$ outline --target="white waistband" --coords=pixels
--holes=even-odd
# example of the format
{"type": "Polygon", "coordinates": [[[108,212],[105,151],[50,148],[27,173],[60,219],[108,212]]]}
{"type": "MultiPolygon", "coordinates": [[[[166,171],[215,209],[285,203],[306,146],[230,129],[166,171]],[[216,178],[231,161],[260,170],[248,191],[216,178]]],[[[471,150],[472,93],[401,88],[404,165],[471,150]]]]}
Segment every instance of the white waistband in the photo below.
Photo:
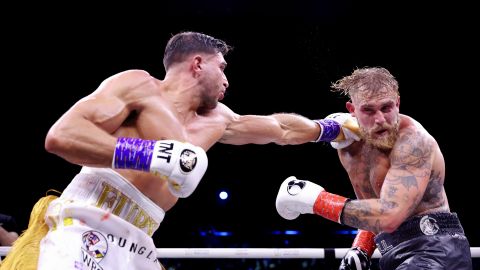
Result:
{"type": "Polygon", "coordinates": [[[165,215],[165,211],[140,192],[135,186],[122,176],[113,170],[108,168],[93,168],[84,166],[64,191],[61,196],[62,199],[87,202],[89,204],[107,210],[129,222],[143,230],[145,225],[148,224],[151,233],[157,230],[165,215]]]}

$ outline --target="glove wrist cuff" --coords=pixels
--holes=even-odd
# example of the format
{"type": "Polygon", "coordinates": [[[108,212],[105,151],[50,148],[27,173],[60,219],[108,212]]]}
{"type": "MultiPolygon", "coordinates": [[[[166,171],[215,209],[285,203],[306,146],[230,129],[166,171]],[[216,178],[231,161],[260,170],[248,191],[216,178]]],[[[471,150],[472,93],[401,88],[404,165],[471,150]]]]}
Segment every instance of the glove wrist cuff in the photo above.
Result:
{"type": "Polygon", "coordinates": [[[317,120],[312,120],[320,126],[320,133],[318,137],[314,142],[330,142],[334,140],[339,136],[341,129],[341,125],[337,122],[333,120],[329,119],[321,119],[317,120]]]}
{"type": "Polygon", "coordinates": [[[374,240],[375,234],[369,231],[362,230],[358,230],[357,236],[356,237],[352,245],[352,248],[357,248],[362,251],[366,253],[370,259],[376,248],[376,246],[374,240]]]}
{"type": "Polygon", "coordinates": [[[314,213],[324,217],[335,222],[339,223],[341,222],[340,218],[343,211],[344,206],[348,199],[339,195],[333,194],[322,190],[318,196],[315,202],[314,207],[314,213]]]}
{"type": "Polygon", "coordinates": [[[152,140],[144,140],[137,138],[133,138],[119,137],[116,144],[115,149],[114,155],[112,161],[112,168],[117,169],[131,169],[145,171],[149,171],[153,153],[156,141],[152,140]]]}

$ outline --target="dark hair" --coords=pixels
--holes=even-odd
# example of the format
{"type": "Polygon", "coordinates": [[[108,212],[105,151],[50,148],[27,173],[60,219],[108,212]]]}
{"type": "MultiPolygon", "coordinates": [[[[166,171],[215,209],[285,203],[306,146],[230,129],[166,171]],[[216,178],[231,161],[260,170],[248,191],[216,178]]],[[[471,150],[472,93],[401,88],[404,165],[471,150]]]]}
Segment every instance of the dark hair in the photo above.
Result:
{"type": "Polygon", "coordinates": [[[202,53],[215,54],[220,52],[222,55],[226,55],[232,48],[228,45],[224,41],[210,36],[202,33],[194,32],[181,32],[171,37],[166,46],[164,54],[163,63],[166,71],[173,63],[177,63],[182,61],[189,55],[193,53],[202,53]]]}

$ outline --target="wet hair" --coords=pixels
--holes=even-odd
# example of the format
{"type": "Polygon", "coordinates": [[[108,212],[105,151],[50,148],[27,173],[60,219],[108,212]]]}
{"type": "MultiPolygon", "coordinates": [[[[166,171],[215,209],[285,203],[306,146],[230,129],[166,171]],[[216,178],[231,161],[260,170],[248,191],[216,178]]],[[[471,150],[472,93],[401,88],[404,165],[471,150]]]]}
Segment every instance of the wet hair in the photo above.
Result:
{"type": "Polygon", "coordinates": [[[232,48],[222,40],[213,37],[199,32],[181,32],[171,37],[166,46],[164,54],[163,63],[166,71],[175,63],[181,62],[188,56],[193,53],[200,53],[215,54],[220,52],[222,55],[226,55],[232,48]]]}
{"type": "Polygon", "coordinates": [[[352,74],[344,77],[331,85],[332,91],[341,93],[351,98],[361,93],[366,96],[374,96],[377,94],[383,93],[387,91],[392,91],[398,95],[399,95],[398,86],[398,82],[394,77],[387,69],[380,67],[366,67],[354,70],[352,74]]]}

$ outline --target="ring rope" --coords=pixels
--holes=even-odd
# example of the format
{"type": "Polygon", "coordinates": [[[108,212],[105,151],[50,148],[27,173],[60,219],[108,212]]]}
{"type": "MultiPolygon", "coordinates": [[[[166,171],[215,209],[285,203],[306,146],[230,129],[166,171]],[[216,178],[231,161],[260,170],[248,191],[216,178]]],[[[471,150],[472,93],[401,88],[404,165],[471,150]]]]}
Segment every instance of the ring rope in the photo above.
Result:
{"type": "MultiPolygon", "coordinates": [[[[334,255],[336,259],[341,259],[350,248],[157,248],[157,254],[158,258],[195,258],[199,259],[204,258],[229,258],[233,259],[248,258],[254,259],[267,258],[275,258],[286,259],[290,258],[294,259],[307,258],[314,258],[325,259],[326,253],[334,255]]],[[[480,247],[470,247],[472,259],[480,257],[480,247]]],[[[10,250],[11,247],[7,246],[0,246],[0,256],[6,256],[10,250]]],[[[378,250],[376,250],[371,258],[380,258],[381,256],[378,250]]]]}

